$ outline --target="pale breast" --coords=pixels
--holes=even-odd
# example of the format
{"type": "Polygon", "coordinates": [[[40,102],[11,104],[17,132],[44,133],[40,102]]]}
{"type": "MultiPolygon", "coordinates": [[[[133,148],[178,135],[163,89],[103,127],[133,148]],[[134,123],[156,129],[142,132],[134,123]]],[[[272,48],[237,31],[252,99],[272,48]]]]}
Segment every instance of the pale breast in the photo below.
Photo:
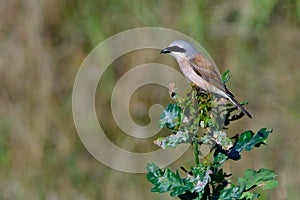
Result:
{"type": "Polygon", "coordinates": [[[192,82],[193,83],[199,87],[204,90],[212,93],[221,95],[222,96],[227,97],[227,95],[225,91],[219,89],[212,84],[209,83],[198,74],[194,71],[190,65],[189,61],[184,59],[179,59],[181,60],[177,60],[180,69],[188,81],[192,82]]]}
{"type": "Polygon", "coordinates": [[[209,91],[209,86],[208,88],[209,83],[206,82],[202,77],[195,73],[195,72],[190,65],[189,61],[184,59],[179,59],[181,60],[177,60],[178,64],[180,68],[180,69],[184,75],[189,81],[193,83],[199,87],[204,90],[209,91]]]}

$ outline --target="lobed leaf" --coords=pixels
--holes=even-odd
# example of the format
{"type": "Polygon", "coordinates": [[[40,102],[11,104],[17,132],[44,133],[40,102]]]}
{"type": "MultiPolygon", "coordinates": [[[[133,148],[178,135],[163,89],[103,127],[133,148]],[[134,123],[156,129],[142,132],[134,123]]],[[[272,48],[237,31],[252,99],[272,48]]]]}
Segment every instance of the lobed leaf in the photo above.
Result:
{"type": "Polygon", "coordinates": [[[203,190],[210,180],[210,174],[212,174],[212,171],[208,168],[201,165],[199,166],[192,167],[192,172],[193,176],[189,176],[187,177],[187,181],[193,184],[193,186],[191,190],[191,192],[198,192],[202,193],[203,190]]]}
{"type": "Polygon", "coordinates": [[[222,190],[218,199],[219,200],[226,200],[239,199],[240,195],[241,195],[242,191],[241,191],[239,186],[236,186],[232,184],[230,186],[223,190],[222,190]]]}
{"type": "Polygon", "coordinates": [[[154,145],[155,144],[163,149],[168,148],[174,148],[179,144],[188,142],[190,137],[188,131],[183,132],[181,131],[177,131],[177,133],[175,134],[170,135],[164,138],[165,137],[160,137],[154,141],[154,145]]]}
{"type": "Polygon", "coordinates": [[[242,151],[244,149],[248,151],[252,150],[254,146],[255,147],[258,147],[262,144],[264,144],[264,142],[268,137],[268,136],[272,131],[265,128],[262,128],[255,134],[251,131],[250,130],[246,131],[239,136],[237,137],[237,141],[234,145],[232,149],[228,152],[226,154],[230,160],[231,159],[236,160],[240,159],[240,154],[242,151]]]}
{"type": "Polygon", "coordinates": [[[241,195],[240,199],[251,200],[253,200],[259,197],[260,195],[256,193],[246,192],[245,192],[241,195]]]}
{"type": "Polygon", "coordinates": [[[146,166],[148,171],[147,178],[154,186],[151,190],[153,192],[157,192],[161,193],[171,191],[170,196],[177,196],[181,195],[182,197],[187,196],[194,196],[196,192],[198,197],[204,193],[204,189],[210,181],[210,176],[212,172],[208,167],[204,167],[203,165],[192,167],[191,171],[186,178],[181,178],[178,172],[179,171],[173,172],[169,169],[160,169],[153,163],[146,166]]]}
{"type": "Polygon", "coordinates": [[[174,104],[169,104],[163,111],[160,116],[160,121],[159,119],[160,126],[161,128],[165,127],[170,129],[174,129],[179,126],[181,122],[182,116],[181,108],[176,103],[174,104]]]}
{"type": "Polygon", "coordinates": [[[256,173],[256,171],[252,169],[248,169],[244,174],[244,178],[246,182],[246,190],[248,190],[253,187],[258,186],[262,186],[263,189],[271,189],[277,187],[278,183],[279,182],[275,179],[277,175],[271,170],[262,168],[258,171],[256,173]]]}
{"type": "Polygon", "coordinates": [[[147,171],[148,169],[147,179],[155,186],[150,190],[153,192],[157,192],[162,193],[171,191],[170,195],[173,196],[177,196],[184,193],[186,191],[190,189],[185,185],[184,180],[185,179],[180,178],[178,172],[174,173],[169,169],[160,170],[154,163],[150,164],[147,164],[147,171]]]}

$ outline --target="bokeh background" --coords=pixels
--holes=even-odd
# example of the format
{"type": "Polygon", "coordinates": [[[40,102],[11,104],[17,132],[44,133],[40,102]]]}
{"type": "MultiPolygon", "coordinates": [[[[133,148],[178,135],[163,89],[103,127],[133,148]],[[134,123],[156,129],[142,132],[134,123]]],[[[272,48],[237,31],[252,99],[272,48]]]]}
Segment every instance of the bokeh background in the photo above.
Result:
{"type": "MultiPolygon", "coordinates": [[[[300,0],[275,0],[223,1],[219,0],[201,1],[158,1],[128,1],[106,0],[97,1],[69,0],[11,0],[0,2],[0,166],[0,199],[103,199],[107,200],[122,199],[170,199],[168,194],[155,194],[150,192],[151,185],[145,178],[145,174],[127,174],[110,169],[92,157],[84,147],[77,134],[72,117],[72,88],[76,73],[87,54],[100,42],[113,35],[132,28],[151,26],[170,28],[186,34],[198,41],[209,53],[219,67],[220,71],[231,70],[231,79],[229,87],[241,101],[246,100],[251,103],[247,107],[254,117],[250,120],[246,118],[231,124],[231,135],[247,129],[257,130],[262,127],[275,129],[266,146],[244,153],[241,161],[231,163],[227,168],[238,176],[247,168],[258,169],[262,167],[273,169],[279,174],[279,188],[265,192],[261,190],[263,199],[298,199],[300,195],[299,187],[300,183],[300,143],[299,139],[300,121],[299,107],[300,95],[300,0]]],[[[142,152],[153,149],[152,138],[140,141],[127,136],[114,124],[110,109],[110,97],[113,86],[123,73],[138,64],[156,61],[177,67],[173,58],[158,56],[159,51],[149,51],[134,52],[115,61],[99,84],[99,88],[104,87],[105,91],[97,94],[97,114],[104,125],[110,139],[123,148],[138,152],[142,152]]],[[[131,106],[132,117],[141,125],[149,122],[148,109],[151,104],[158,103],[165,105],[170,101],[166,89],[149,85],[142,88],[133,96],[131,106]]],[[[186,156],[172,164],[173,169],[189,165],[193,158],[186,156]]]]}

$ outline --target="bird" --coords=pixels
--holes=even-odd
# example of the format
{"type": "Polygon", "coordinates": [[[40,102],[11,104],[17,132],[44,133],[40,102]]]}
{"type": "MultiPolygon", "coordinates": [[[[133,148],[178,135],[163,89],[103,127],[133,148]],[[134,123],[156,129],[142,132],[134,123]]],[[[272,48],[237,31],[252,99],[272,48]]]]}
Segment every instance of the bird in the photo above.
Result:
{"type": "Polygon", "coordinates": [[[184,40],[175,40],[169,44],[166,48],[162,49],[160,53],[163,54],[168,54],[175,58],[178,64],[180,69],[187,80],[203,90],[211,93],[219,95],[229,100],[235,105],[245,114],[250,118],[252,118],[251,114],[237,101],[232,93],[228,90],[226,86],[222,80],[221,76],[215,65],[205,56],[200,52],[190,43],[184,40]]]}

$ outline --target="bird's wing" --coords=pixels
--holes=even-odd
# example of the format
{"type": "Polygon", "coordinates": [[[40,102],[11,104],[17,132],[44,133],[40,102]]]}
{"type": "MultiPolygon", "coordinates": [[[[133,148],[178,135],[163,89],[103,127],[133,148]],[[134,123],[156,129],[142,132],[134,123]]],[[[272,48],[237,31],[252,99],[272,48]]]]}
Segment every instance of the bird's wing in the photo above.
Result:
{"type": "Polygon", "coordinates": [[[194,71],[206,81],[222,91],[227,92],[227,90],[221,78],[220,74],[216,70],[214,65],[205,57],[201,54],[199,54],[192,59],[190,59],[190,63],[194,71]]]}
{"type": "Polygon", "coordinates": [[[214,85],[214,86],[227,94],[226,96],[237,106],[241,109],[241,111],[245,114],[250,118],[252,118],[251,114],[241,105],[239,103],[234,97],[234,95],[227,89],[222,80],[220,74],[216,71],[215,67],[207,58],[200,54],[199,54],[192,59],[190,59],[190,63],[194,71],[206,81],[210,84],[214,85]]]}

